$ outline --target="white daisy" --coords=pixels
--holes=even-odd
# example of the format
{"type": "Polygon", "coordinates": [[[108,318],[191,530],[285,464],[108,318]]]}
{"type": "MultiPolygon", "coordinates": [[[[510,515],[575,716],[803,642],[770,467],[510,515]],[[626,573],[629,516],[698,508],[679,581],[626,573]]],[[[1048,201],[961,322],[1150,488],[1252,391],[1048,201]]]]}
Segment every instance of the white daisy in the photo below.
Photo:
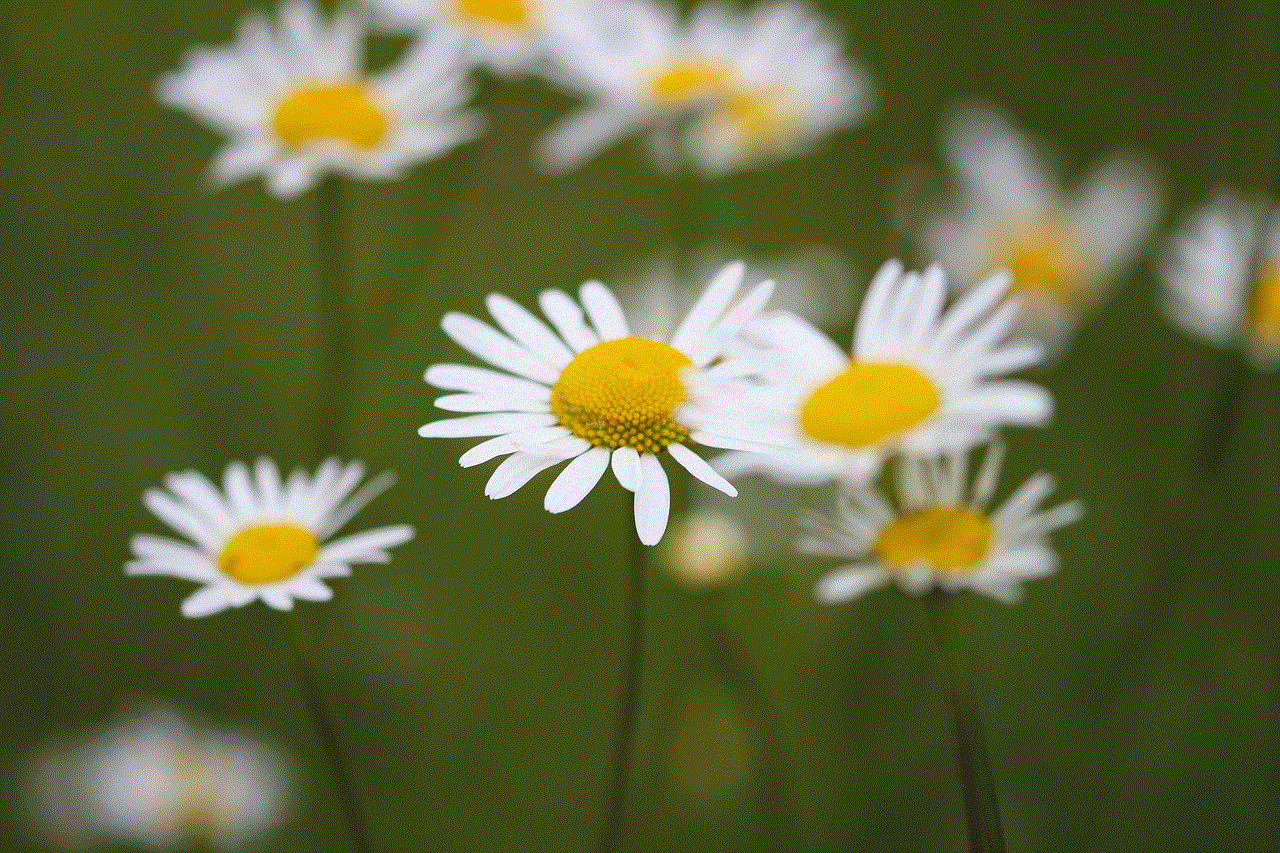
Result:
{"type": "Polygon", "coordinates": [[[292,197],[308,189],[328,170],[366,179],[397,178],[409,165],[438,156],[478,133],[482,124],[476,114],[459,109],[472,93],[466,84],[457,40],[441,34],[425,34],[397,65],[375,76],[364,73],[362,52],[365,27],[352,15],[340,12],[330,25],[322,20],[311,0],[289,0],[280,7],[279,25],[273,28],[264,15],[253,13],[243,20],[237,44],[220,48],[196,48],[188,54],[185,68],[160,79],[156,95],[164,104],[187,111],[229,138],[211,166],[212,181],[222,186],[262,173],[271,192],[280,197],[292,197]]]}
{"type": "Polygon", "coordinates": [[[504,75],[538,70],[546,55],[546,24],[565,0],[364,0],[381,22],[391,29],[412,31],[439,30],[460,38],[470,59],[504,75]]]}
{"type": "Polygon", "coordinates": [[[760,311],[772,291],[773,282],[761,282],[731,308],[745,271],[737,262],[720,271],[667,343],[633,334],[613,293],[599,282],[588,282],[580,288],[581,306],[561,290],[543,291],[538,302],[555,331],[509,298],[493,293],[485,303],[503,332],[467,315],[452,312],[443,318],[443,330],[460,346],[500,370],[448,364],[434,365],[426,371],[425,380],[438,388],[461,392],[437,398],[436,405],[447,411],[478,413],[429,423],[418,431],[425,437],[494,437],[465,452],[459,461],[465,468],[505,455],[486,486],[485,495],[495,499],[510,495],[543,470],[571,459],[549,488],[543,505],[554,514],[578,505],[611,466],[618,483],[633,493],[636,531],[644,545],[657,544],[666,529],[670,505],[669,484],[659,458],[664,452],[699,480],[731,495],[737,492],[685,443],[690,440],[708,444],[716,436],[686,427],[673,414],[686,397],[686,383],[721,354],[740,329],[760,311]]]}
{"type": "Polygon", "coordinates": [[[362,463],[341,464],[335,459],[326,460],[312,477],[297,469],[283,483],[275,463],[266,458],[257,460],[252,471],[242,462],[231,463],[224,472],[223,491],[194,470],[167,476],[167,491],[153,488],[144,494],[145,505],[170,527],[189,538],[192,543],[146,534],[135,536],[130,544],[136,559],[125,566],[128,575],[171,575],[205,585],[182,603],[183,616],[201,617],[260,599],[275,610],[290,610],[294,599],[325,601],[333,596],[324,579],[349,576],[353,564],[390,562],[388,549],[412,539],[413,528],[403,525],[379,528],[326,542],[360,510],[394,483],[394,476],[385,473],[355,490],[365,473],[362,463]]]}
{"type": "Polygon", "coordinates": [[[730,515],[713,512],[697,511],[684,516],[675,527],[664,546],[664,563],[674,577],[691,589],[705,589],[727,585],[735,581],[745,570],[748,556],[748,537],[740,522],[730,515]]]}
{"type": "Polygon", "coordinates": [[[947,128],[946,152],[959,179],[955,199],[926,223],[921,234],[926,251],[949,271],[956,286],[968,287],[1000,268],[1013,273],[1013,288],[1024,300],[1020,327],[1056,349],[1065,344],[1082,315],[1095,305],[1131,260],[1152,227],[1159,202],[1158,183],[1151,169],[1133,155],[1115,155],[1095,170],[1071,197],[1063,193],[1041,154],[1006,118],[990,107],[976,106],[961,110],[947,128]]]}
{"type": "Polygon", "coordinates": [[[88,849],[105,841],[161,851],[209,847],[222,850],[238,849],[281,819],[289,798],[289,783],[284,760],[276,750],[252,737],[195,727],[169,710],[157,709],[117,724],[81,745],[47,747],[35,761],[32,774],[33,804],[49,839],[64,845],[88,849]]]}
{"type": "Polygon", "coordinates": [[[1031,340],[1005,342],[1019,307],[1016,299],[1002,300],[1010,282],[1007,273],[994,276],[943,311],[947,281],[940,267],[905,275],[901,263],[890,260],[874,276],[858,315],[851,357],[823,333],[795,315],[779,314],[758,319],[745,333],[753,345],[737,347],[721,365],[691,380],[691,400],[698,405],[681,414],[690,425],[733,442],[720,445],[738,451],[717,458],[714,468],[727,477],[760,472],[784,482],[810,485],[832,480],[862,483],[874,475],[887,455],[931,456],[984,442],[1001,425],[1041,425],[1051,414],[1052,402],[1045,388],[1023,381],[996,378],[1040,362],[1044,347],[1031,340]]]}
{"type": "Polygon", "coordinates": [[[1259,368],[1273,369],[1280,365],[1280,217],[1270,214],[1264,201],[1246,203],[1224,191],[1210,204],[1196,212],[1170,243],[1160,270],[1166,286],[1165,307],[1172,320],[1189,333],[1221,347],[1243,342],[1259,368]]]}
{"type": "Polygon", "coordinates": [[[1049,532],[1080,520],[1083,505],[1075,501],[1039,513],[1039,505],[1054,490],[1054,478],[1042,473],[1031,478],[994,512],[987,509],[997,480],[1002,453],[998,444],[990,449],[967,497],[966,452],[931,460],[901,460],[896,507],[870,486],[847,491],[833,519],[812,512],[801,519],[806,531],[796,546],[810,555],[854,560],[823,577],[815,587],[815,597],[826,604],[851,600],[871,589],[895,580],[907,593],[920,594],[935,589],[950,591],[969,589],[1011,604],[1021,599],[1021,582],[1053,573],[1059,561],[1044,539],[1049,532]]]}
{"type": "Polygon", "coordinates": [[[779,2],[763,4],[738,17],[729,16],[725,22],[731,32],[733,69],[722,98],[692,122],[685,140],[689,158],[705,173],[716,174],[747,168],[799,153],[821,137],[861,119],[873,104],[872,86],[866,72],[842,55],[842,44],[826,22],[799,3],[779,2]]]}

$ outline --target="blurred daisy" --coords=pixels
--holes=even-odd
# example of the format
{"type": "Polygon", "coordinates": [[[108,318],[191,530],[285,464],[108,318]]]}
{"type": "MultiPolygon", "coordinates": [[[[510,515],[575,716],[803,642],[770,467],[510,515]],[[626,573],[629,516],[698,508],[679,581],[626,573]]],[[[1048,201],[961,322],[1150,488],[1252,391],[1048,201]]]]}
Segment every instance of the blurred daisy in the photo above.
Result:
{"type": "Polygon", "coordinates": [[[718,3],[698,5],[688,22],[682,22],[675,7],[647,0],[613,0],[561,16],[549,42],[560,82],[593,101],[552,130],[539,145],[538,160],[550,171],[568,171],[624,137],[647,130],[655,165],[670,169],[687,159],[707,172],[724,172],[796,151],[807,142],[859,117],[869,106],[868,84],[862,72],[840,57],[838,43],[823,22],[793,3],[769,4],[744,15],[718,3]]]}
{"type": "Polygon", "coordinates": [[[796,546],[810,555],[854,560],[820,579],[814,595],[825,604],[852,600],[872,588],[894,581],[905,591],[918,595],[933,589],[948,591],[969,589],[1011,604],[1020,600],[1022,582],[1055,572],[1059,560],[1044,539],[1049,532],[1080,520],[1083,506],[1074,501],[1040,513],[1039,504],[1054,490],[1054,478],[1042,472],[1026,482],[1000,507],[988,512],[1002,456],[999,444],[990,449],[968,495],[965,452],[930,460],[901,460],[896,507],[869,486],[846,492],[833,519],[812,512],[801,519],[806,531],[796,546]]]}
{"type": "Polygon", "coordinates": [[[349,13],[339,13],[330,24],[322,21],[311,0],[290,0],[281,6],[279,26],[274,27],[259,13],[248,15],[241,25],[238,43],[223,48],[196,48],[188,54],[185,68],[160,79],[156,94],[164,104],[187,111],[229,138],[211,165],[212,181],[221,186],[262,174],[271,193],[288,198],[305,191],[329,170],[364,179],[394,179],[415,163],[435,157],[479,133],[481,123],[476,114],[459,109],[472,93],[464,80],[457,39],[434,33],[423,36],[396,66],[374,76],[362,71],[364,27],[349,13]]]}
{"type": "Polygon", "coordinates": [[[565,0],[364,0],[380,20],[391,29],[419,32],[439,30],[461,39],[469,58],[502,75],[538,70],[546,55],[545,27],[550,16],[565,0]]]}
{"type": "Polygon", "coordinates": [[[1212,203],[1196,212],[1169,244],[1161,271],[1166,286],[1165,307],[1173,321],[1192,335],[1219,346],[1230,346],[1242,341],[1258,366],[1271,370],[1280,365],[1280,217],[1270,214],[1264,202],[1245,203],[1225,191],[1212,203]]]}
{"type": "Polygon", "coordinates": [[[1157,182],[1150,169],[1134,156],[1116,155],[1096,169],[1072,197],[1065,196],[1036,148],[1000,114],[987,106],[965,108],[949,125],[945,150],[959,179],[957,196],[949,207],[936,213],[925,225],[921,237],[926,251],[949,271],[955,284],[966,288],[999,268],[1013,272],[1013,290],[1022,297],[1024,306],[1020,327],[1056,349],[1064,344],[1085,312],[1095,305],[1133,257],[1153,225],[1159,201],[1157,182]]]}
{"type": "Polygon", "coordinates": [[[1002,301],[1009,284],[1007,273],[992,277],[944,311],[946,276],[936,265],[922,274],[906,273],[898,261],[889,261],[874,276],[859,312],[851,355],[801,318],[783,313],[760,318],[745,333],[755,346],[738,346],[725,362],[691,381],[693,407],[681,414],[691,426],[739,443],[741,450],[717,458],[714,468],[727,477],[760,472],[784,482],[810,485],[836,479],[860,484],[874,475],[888,455],[930,456],[983,443],[1001,425],[1041,425],[1053,409],[1050,395],[1037,384],[996,378],[1040,362],[1043,346],[1028,340],[1005,342],[1019,307],[1016,299],[1002,301]]]}
{"type": "Polygon", "coordinates": [[[538,302],[555,330],[508,298],[494,293],[485,303],[504,333],[466,314],[450,313],[443,318],[443,330],[460,346],[500,370],[448,364],[431,366],[424,379],[438,388],[460,392],[439,397],[435,405],[448,411],[478,413],[429,423],[418,431],[425,437],[494,437],[465,452],[459,461],[465,468],[506,455],[486,485],[485,494],[494,500],[512,494],[542,470],[570,461],[546,492],[545,509],[556,514],[577,505],[611,466],[618,483],[635,494],[634,510],[637,535],[646,546],[658,543],[667,527],[670,502],[669,483],[659,458],[664,452],[699,480],[732,495],[737,491],[685,444],[691,440],[706,444],[716,440],[715,434],[687,428],[674,414],[686,396],[686,382],[720,355],[744,325],[761,310],[774,285],[764,281],[731,307],[743,280],[744,266],[737,262],[721,269],[667,343],[633,334],[613,293],[599,282],[588,282],[580,288],[581,306],[561,290],[543,291],[538,302]]]}
{"type": "Polygon", "coordinates": [[[125,569],[128,575],[170,575],[205,585],[181,604],[183,616],[201,617],[260,599],[273,609],[290,610],[294,599],[325,601],[333,596],[324,579],[349,576],[353,564],[390,562],[388,549],[412,539],[413,528],[403,525],[380,528],[326,542],[360,510],[394,483],[394,476],[385,473],[355,490],[364,475],[363,464],[326,460],[312,477],[297,469],[283,482],[273,461],[259,458],[252,471],[242,462],[231,463],[224,472],[223,491],[194,470],[167,476],[167,491],[152,488],[144,494],[145,505],[169,526],[190,539],[192,543],[146,534],[135,536],[131,543],[135,558],[125,569]]]}
{"type": "Polygon", "coordinates": [[[746,568],[748,545],[746,532],[737,519],[730,515],[701,511],[685,515],[676,526],[665,544],[665,563],[672,575],[691,589],[704,589],[732,584],[746,568]]]}
{"type": "Polygon", "coordinates": [[[205,845],[222,850],[236,849],[280,821],[290,796],[283,757],[266,744],[242,735],[197,728],[165,709],[124,721],[82,745],[47,748],[33,765],[33,802],[44,833],[61,846],[95,848],[104,840],[159,851],[198,848],[205,845]]]}

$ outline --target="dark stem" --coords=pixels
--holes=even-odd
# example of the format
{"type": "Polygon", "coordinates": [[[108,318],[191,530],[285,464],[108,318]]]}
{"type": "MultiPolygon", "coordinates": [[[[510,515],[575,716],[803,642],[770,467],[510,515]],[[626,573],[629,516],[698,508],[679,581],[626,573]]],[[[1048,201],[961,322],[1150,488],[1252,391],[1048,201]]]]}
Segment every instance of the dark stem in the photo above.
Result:
{"type": "Polygon", "coordinates": [[[617,849],[632,767],[636,723],[639,709],[639,697],[643,659],[646,587],[646,550],[634,529],[634,522],[628,512],[627,516],[629,545],[630,609],[626,653],[614,748],[612,776],[609,784],[608,797],[598,850],[602,853],[611,853],[617,849]]]}
{"type": "Polygon", "coordinates": [[[1005,847],[994,783],[990,769],[981,719],[972,695],[969,676],[966,670],[959,645],[958,629],[950,594],[933,591],[924,597],[924,606],[937,648],[940,654],[947,690],[947,699],[953,713],[956,748],[969,843],[970,853],[1004,853],[1005,847]]]}
{"type": "Polygon", "coordinates": [[[299,676],[310,714],[326,756],[348,829],[352,846],[357,853],[371,853],[372,849],[363,817],[363,812],[331,719],[325,707],[300,626],[292,613],[283,613],[280,619],[284,640],[299,676]]]}
{"type": "Polygon", "coordinates": [[[316,192],[315,224],[316,228],[316,292],[320,341],[320,379],[316,422],[317,452],[322,456],[339,453],[345,445],[345,414],[350,406],[354,373],[351,345],[352,309],[348,287],[343,183],[339,176],[331,175],[322,180],[316,192]]]}
{"type": "Polygon", "coordinates": [[[1245,393],[1249,380],[1249,367],[1238,347],[1230,347],[1222,353],[1217,373],[1214,392],[1210,398],[1201,423],[1196,454],[1199,475],[1204,479],[1217,478],[1230,448],[1231,441],[1242,412],[1245,393]]]}

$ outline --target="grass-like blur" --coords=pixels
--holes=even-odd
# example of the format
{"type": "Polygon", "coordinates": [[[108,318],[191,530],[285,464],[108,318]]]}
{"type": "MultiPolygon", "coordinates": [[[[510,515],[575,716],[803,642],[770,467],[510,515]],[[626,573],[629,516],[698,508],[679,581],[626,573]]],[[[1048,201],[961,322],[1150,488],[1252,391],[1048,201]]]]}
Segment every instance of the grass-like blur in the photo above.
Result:
{"type": "MultiPolygon", "coordinates": [[[[905,173],[946,180],[937,135],[952,104],[975,96],[1003,106],[1027,132],[1052,143],[1068,186],[1117,146],[1143,151],[1162,168],[1166,196],[1156,240],[1056,363],[1033,373],[1058,402],[1049,428],[1012,430],[1002,492],[1042,468],[1059,474],[1058,499],[1081,498],[1087,518],[1054,536],[1063,565],[1014,608],[970,596],[961,604],[1011,850],[1265,850],[1280,838],[1280,584],[1280,374],[1251,372],[1219,474],[1194,474],[1197,439],[1215,400],[1224,356],[1175,332],[1161,316],[1152,256],[1168,229],[1221,185],[1275,193],[1280,10],[1267,4],[818,3],[847,34],[847,49],[877,80],[880,104],[870,119],[777,166],[683,186],[652,172],[638,143],[620,145],[565,177],[542,176],[528,162],[535,139],[573,102],[534,79],[485,83],[477,100],[493,121],[484,137],[391,183],[346,183],[355,392],[342,416],[350,454],[401,479],[360,517],[365,526],[412,522],[418,534],[387,566],[361,566],[328,603],[300,607],[380,850],[587,850],[597,832],[615,719],[630,506],[619,488],[600,488],[571,513],[549,516],[536,487],[494,504],[482,496],[485,472],[455,464],[467,442],[420,440],[415,428],[437,416],[421,370],[463,357],[438,327],[444,311],[478,312],[492,290],[530,304],[540,289],[616,280],[663,250],[722,246],[764,260],[818,244],[845,255],[854,296],[885,257],[927,263],[896,221],[905,173]]],[[[162,530],[139,500],[166,472],[193,468],[217,476],[228,461],[270,455],[287,468],[316,465],[317,311],[314,288],[314,193],[281,203],[255,180],[212,193],[203,175],[219,140],[192,119],[156,105],[151,88],[191,44],[227,42],[247,4],[221,2],[0,4],[0,231],[4,452],[0,457],[2,849],[44,850],[24,783],[33,754],[55,738],[81,739],[137,705],[160,701],[222,726],[248,729],[292,756],[300,789],[286,824],[257,842],[266,851],[346,850],[339,816],[274,616],[260,604],[197,621],[178,615],[188,582],[124,577],[130,535],[162,530]]],[[[779,849],[778,837],[812,850],[959,850],[964,830],[947,714],[919,602],[888,589],[835,608],[814,603],[811,583],[833,564],[776,552],[710,599],[654,569],[637,771],[624,848],[651,851],[779,849]],[[764,706],[777,724],[776,745],[757,719],[764,706]]],[[[745,496],[736,509],[768,520],[779,511],[745,496]]],[[[377,39],[374,62],[394,56],[404,40],[377,39]]]]}

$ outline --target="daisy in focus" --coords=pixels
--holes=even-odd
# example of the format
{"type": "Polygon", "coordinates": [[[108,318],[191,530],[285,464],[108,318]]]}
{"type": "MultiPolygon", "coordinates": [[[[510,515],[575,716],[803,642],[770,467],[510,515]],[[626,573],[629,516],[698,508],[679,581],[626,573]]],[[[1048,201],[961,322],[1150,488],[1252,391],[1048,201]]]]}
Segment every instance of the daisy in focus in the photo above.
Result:
{"type": "Polygon", "coordinates": [[[1019,327],[1046,342],[1055,351],[1065,345],[1083,315],[1097,304],[1117,277],[1123,272],[1151,230],[1159,202],[1158,184],[1152,171],[1135,157],[1117,154],[1095,169],[1071,197],[1063,193],[1040,151],[1001,114],[989,107],[977,106],[961,111],[948,126],[945,150],[959,180],[954,202],[932,215],[920,234],[927,253],[947,268],[956,286],[967,287],[1002,268],[1013,272],[1013,290],[1022,297],[1024,308],[1019,327]]]}
{"type": "Polygon", "coordinates": [[[309,189],[327,171],[369,180],[398,178],[411,165],[436,157],[479,133],[482,123],[476,114],[460,109],[470,96],[457,40],[434,32],[423,36],[397,65],[374,76],[363,72],[364,25],[349,13],[339,13],[330,24],[322,20],[312,0],[289,0],[281,6],[276,27],[258,12],[243,19],[237,43],[221,48],[197,48],[189,52],[183,69],[160,78],[156,95],[163,104],[186,111],[229,139],[210,166],[211,179],[220,187],[261,173],[270,192],[283,199],[309,189]]]}
{"type": "Polygon", "coordinates": [[[565,0],[364,0],[380,21],[390,29],[414,32],[439,30],[460,39],[470,60],[504,75],[540,70],[546,55],[545,33],[547,22],[565,0]]]}
{"type": "Polygon", "coordinates": [[[544,508],[556,514],[579,504],[610,467],[621,487],[634,492],[635,527],[641,543],[652,546],[662,539],[669,516],[671,489],[659,457],[667,455],[700,481],[733,496],[737,491],[686,444],[691,441],[718,447],[737,445],[712,431],[689,428],[676,417],[676,410],[686,399],[686,383],[715,360],[768,300],[774,283],[763,281],[733,305],[745,268],[737,262],[720,271],[667,342],[633,334],[615,295],[600,282],[587,282],[580,290],[581,304],[560,290],[543,291],[538,302],[553,328],[505,296],[490,294],[485,303],[502,331],[465,314],[451,313],[442,318],[443,330],[459,345],[498,370],[447,363],[428,368],[424,380],[440,389],[458,392],[437,398],[436,406],[447,411],[475,413],[425,424],[418,433],[425,437],[492,437],[464,453],[459,462],[466,468],[505,455],[486,485],[485,494],[494,500],[512,494],[542,471],[568,461],[546,493],[544,508]]]}
{"type": "Polygon", "coordinates": [[[688,161],[711,175],[753,165],[800,150],[812,140],[860,117],[870,107],[870,88],[863,72],[840,56],[840,45],[825,23],[794,3],[772,3],[743,14],[718,3],[701,3],[684,22],[673,6],[651,0],[614,0],[605,4],[579,6],[576,13],[560,16],[549,41],[558,81],[591,100],[552,131],[541,142],[537,158],[547,171],[567,172],[627,136],[646,131],[654,164],[669,171],[688,161]]]}
{"type": "Polygon", "coordinates": [[[393,484],[394,476],[385,473],[357,489],[365,470],[358,461],[343,465],[335,459],[326,460],[312,477],[297,469],[283,482],[275,463],[259,458],[252,471],[242,462],[233,462],[225,471],[222,491],[201,474],[191,471],[168,475],[165,490],[151,488],[143,496],[150,511],[191,542],[146,534],[134,536],[131,545],[135,558],[124,567],[128,575],[170,575],[204,585],[181,604],[184,617],[201,617],[260,599],[275,610],[291,610],[294,600],[327,601],[333,593],[323,580],[351,575],[351,565],[390,562],[388,549],[412,539],[414,529],[405,525],[383,527],[329,541],[356,513],[393,484]]]}
{"type": "Polygon", "coordinates": [[[858,314],[851,355],[808,322],[788,313],[762,317],[744,332],[749,344],[735,347],[722,364],[691,380],[693,407],[683,414],[689,425],[738,442],[739,448],[714,460],[714,468],[728,478],[756,472],[786,483],[810,486],[833,480],[861,485],[875,475],[888,455],[927,457],[984,443],[1001,426],[1043,424],[1053,411],[1047,390],[1030,382],[998,378],[1041,361],[1044,347],[1034,340],[1007,340],[1019,309],[1018,299],[1004,299],[1010,280],[1005,272],[992,277],[944,310],[947,277],[937,265],[922,273],[906,273],[898,261],[888,261],[874,276],[858,314]]]}
{"type": "Polygon", "coordinates": [[[47,747],[32,767],[32,801],[45,834],[61,847],[99,849],[104,840],[149,850],[166,851],[207,847],[222,850],[237,849],[280,821],[287,806],[290,787],[284,761],[275,749],[250,737],[196,727],[169,710],[160,709],[123,721],[81,745],[47,747]]]}
{"type": "Polygon", "coordinates": [[[1280,365],[1280,218],[1268,212],[1268,205],[1262,202],[1246,203],[1224,191],[1213,202],[1195,213],[1168,245],[1161,272],[1166,287],[1165,308],[1171,319],[1188,333],[1221,347],[1243,343],[1258,368],[1273,369],[1280,365]]]}
{"type": "Polygon", "coordinates": [[[1020,600],[1022,582],[1054,573],[1059,560],[1046,541],[1047,534],[1081,519],[1083,508],[1077,500],[1041,512],[1039,506],[1054,489],[1054,479],[1044,472],[1029,479],[995,510],[988,511],[1003,454],[1000,445],[991,446],[969,492],[966,451],[930,460],[902,459],[898,472],[896,501],[890,502],[873,487],[853,488],[841,499],[834,519],[810,512],[801,519],[806,531],[796,546],[809,555],[854,560],[823,577],[814,588],[817,600],[830,604],[851,600],[871,589],[894,581],[908,593],[921,594],[936,589],[951,592],[968,589],[1011,604],[1020,600]]]}

